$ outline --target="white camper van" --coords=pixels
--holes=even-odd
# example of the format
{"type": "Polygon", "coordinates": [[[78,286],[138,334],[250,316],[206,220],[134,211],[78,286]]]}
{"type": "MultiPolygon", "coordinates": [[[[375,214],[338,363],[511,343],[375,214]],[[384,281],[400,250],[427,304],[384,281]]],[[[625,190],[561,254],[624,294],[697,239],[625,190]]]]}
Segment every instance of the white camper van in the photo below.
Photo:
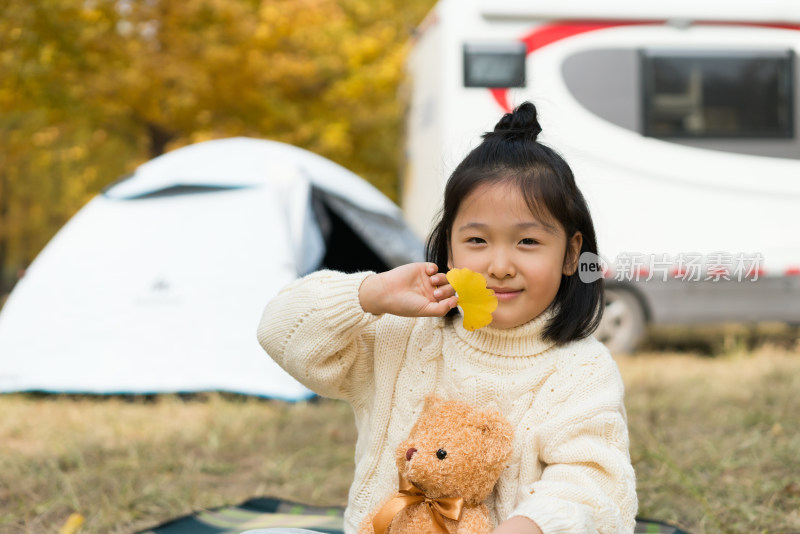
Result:
{"type": "Polygon", "coordinates": [[[632,351],[648,323],[673,323],[781,321],[800,325],[800,63],[800,3],[788,0],[736,1],[604,1],[441,0],[421,25],[410,55],[405,176],[401,201],[406,218],[421,237],[427,234],[439,207],[444,183],[455,166],[505,112],[528,99],[536,104],[544,131],[539,140],[560,152],[571,165],[594,217],[607,287],[606,317],[597,335],[617,352],[632,351]]]}

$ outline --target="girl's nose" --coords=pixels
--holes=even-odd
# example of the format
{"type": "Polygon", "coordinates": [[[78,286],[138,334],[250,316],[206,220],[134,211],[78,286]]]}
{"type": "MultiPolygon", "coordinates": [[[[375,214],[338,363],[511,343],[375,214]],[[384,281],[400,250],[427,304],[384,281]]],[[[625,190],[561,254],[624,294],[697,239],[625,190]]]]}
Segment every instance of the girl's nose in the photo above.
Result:
{"type": "Polygon", "coordinates": [[[406,457],[407,461],[410,461],[412,458],[414,453],[418,451],[417,450],[416,448],[409,448],[406,453],[406,457]]]}
{"type": "Polygon", "coordinates": [[[488,274],[496,279],[500,279],[508,277],[513,277],[515,274],[515,270],[512,262],[506,253],[499,252],[494,254],[488,269],[488,274]]]}

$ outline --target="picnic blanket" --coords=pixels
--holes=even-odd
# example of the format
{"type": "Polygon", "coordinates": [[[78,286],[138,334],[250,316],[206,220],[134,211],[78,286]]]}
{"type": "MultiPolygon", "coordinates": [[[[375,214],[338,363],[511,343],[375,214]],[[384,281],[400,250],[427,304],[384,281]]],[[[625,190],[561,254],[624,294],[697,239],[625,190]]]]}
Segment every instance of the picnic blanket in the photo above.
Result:
{"type": "MultiPolygon", "coordinates": [[[[238,505],[202,511],[164,523],[149,530],[142,531],[138,534],[237,534],[250,529],[284,527],[304,528],[327,534],[343,534],[343,507],[318,507],[272,498],[254,498],[238,505]]],[[[637,518],[635,533],[654,534],[689,534],[675,526],[659,521],[637,518]]]]}

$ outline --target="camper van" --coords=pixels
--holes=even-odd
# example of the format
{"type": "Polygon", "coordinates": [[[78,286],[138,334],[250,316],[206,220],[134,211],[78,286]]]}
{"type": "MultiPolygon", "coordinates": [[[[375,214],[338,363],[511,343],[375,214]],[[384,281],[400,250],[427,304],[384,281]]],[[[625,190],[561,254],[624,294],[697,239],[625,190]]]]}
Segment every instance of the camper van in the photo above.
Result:
{"type": "Polygon", "coordinates": [[[595,335],[617,353],[633,351],[648,325],[778,321],[800,325],[800,68],[800,3],[787,0],[739,1],[603,1],[441,0],[418,29],[408,61],[406,156],[401,202],[407,220],[421,237],[428,233],[440,205],[444,183],[455,166],[505,112],[528,100],[536,104],[543,130],[539,140],[560,152],[571,166],[593,214],[601,258],[581,264],[581,277],[605,277],[606,299],[603,323],[595,335]]]}

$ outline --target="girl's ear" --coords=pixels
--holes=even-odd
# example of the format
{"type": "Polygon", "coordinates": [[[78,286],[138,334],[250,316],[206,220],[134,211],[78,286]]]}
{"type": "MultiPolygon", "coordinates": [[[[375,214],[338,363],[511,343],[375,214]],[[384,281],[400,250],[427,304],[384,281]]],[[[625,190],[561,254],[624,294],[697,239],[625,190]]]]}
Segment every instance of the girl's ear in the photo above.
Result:
{"type": "Polygon", "coordinates": [[[448,270],[452,269],[454,268],[452,260],[452,252],[451,247],[449,241],[449,236],[448,239],[448,257],[447,264],[448,270]]]}
{"type": "Polygon", "coordinates": [[[567,276],[573,275],[577,269],[582,245],[582,236],[581,232],[575,232],[568,242],[565,257],[562,273],[567,276]]]}

